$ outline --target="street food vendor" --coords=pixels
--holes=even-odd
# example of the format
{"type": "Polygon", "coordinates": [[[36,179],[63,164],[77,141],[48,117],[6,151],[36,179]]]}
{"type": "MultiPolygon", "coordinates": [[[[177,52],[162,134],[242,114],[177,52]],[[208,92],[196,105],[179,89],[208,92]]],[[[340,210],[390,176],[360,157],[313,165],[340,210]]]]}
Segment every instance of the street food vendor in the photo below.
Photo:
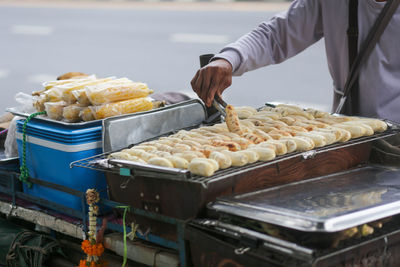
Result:
{"type": "MultiPolygon", "coordinates": [[[[329,69],[333,81],[336,100],[344,88],[349,72],[349,47],[347,33],[349,25],[349,0],[326,1],[322,0],[295,0],[287,11],[277,15],[268,21],[263,22],[256,28],[236,41],[223,48],[219,54],[215,55],[208,65],[198,70],[191,82],[193,89],[206,104],[210,106],[215,94],[221,95],[223,91],[231,85],[232,75],[239,76],[246,72],[265,66],[280,63],[297,54],[324,37],[329,69]]],[[[353,110],[350,115],[357,115],[382,118],[400,122],[400,57],[398,41],[396,41],[400,35],[400,8],[398,8],[390,20],[386,28],[365,63],[360,70],[358,82],[358,96],[349,103],[353,110]]],[[[377,0],[363,0],[358,2],[358,48],[365,39],[376,19],[387,1],[377,0]]],[[[334,108],[338,103],[334,100],[334,108]]]]}

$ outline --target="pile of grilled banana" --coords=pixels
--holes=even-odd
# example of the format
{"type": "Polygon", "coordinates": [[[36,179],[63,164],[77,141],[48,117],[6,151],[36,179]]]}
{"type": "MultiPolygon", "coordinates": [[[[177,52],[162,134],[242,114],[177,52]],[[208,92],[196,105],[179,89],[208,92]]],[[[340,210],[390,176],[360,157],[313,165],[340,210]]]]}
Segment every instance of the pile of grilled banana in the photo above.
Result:
{"type": "Polygon", "coordinates": [[[162,137],[157,140],[143,143],[128,149],[113,153],[109,157],[168,167],[187,169],[194,174],[204,176],[212,176],[217,170],[228,168],[232,166],[241,166],[258,161],[272,161],[276,156],[298,151],[305,151],[339,142],[345,142],[353,138],[372,135],[376,132],[381,132],[387,130],[387,123],[377,119],[332,115],[328,113],[312,109],[305,109],[295,106],[282,104],[275,107],[267,106],[258,111],[251,107],[240,107],[234,108],[229,104],[226,109],[226,123],[222,123],[193,129],[189,131],[183,130],[167,137],[162,137]]]}

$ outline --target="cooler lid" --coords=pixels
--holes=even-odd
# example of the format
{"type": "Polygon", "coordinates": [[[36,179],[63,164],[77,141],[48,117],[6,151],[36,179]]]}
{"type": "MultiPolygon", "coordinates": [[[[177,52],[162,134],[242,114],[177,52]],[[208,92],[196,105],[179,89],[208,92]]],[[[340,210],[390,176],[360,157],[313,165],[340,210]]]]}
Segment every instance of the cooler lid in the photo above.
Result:
{"type": "MultiPolygon", "coordinates": [[[[36,140],[40,140],[54,142],[65,144],[69,145],[69,144],[73,145],[78,144],[92,142],[96,142],[101,141],[101,136],[93,137],[85,137],[74,139],[58,138],[50,136],[34,134],[28,132],[26,135],[27,136],[27,140],[31,140],[28,138],[36,138],[36,140]]],[[[22,140],[23,140],[23,136],[21,132],[18,131],[16,134],[17,139],[22,140]]]]}
{"type": "MultiPolygon", "coordinates": [[[[26,131],[26,135],[43,140],[71,145],[79,144],[91,142],[96,142],[101,140],[101,130],[102,126],[95,126],[90,128],[80,129],[69,129],[59,125],[55,124],[49,124],[45,122],[39,121],[31,121],[27,124],[26,131]]],[[[22,130],[25,120],[17,120],[17,138],[22,140],[22,130]]]]}
{"type": "MultiPolygon", "coordinates": [[[[47,139],[58,139],[64,141],[68,141],[75,142],[86,138],[87,139],[97,139],[101,140],[101,132],[95,132],[82,135],[74,136],[75,135],[70,136],[66,135],[58,135],[54,133],[43,131],[34,130],[29,128],[26,130],[26,134],[34,136],[41,137],[47,139]]],[[[22,133],[22,127],[17,126],[17,132],[22,133]]]]}
{"type": "Polygon", "coordinates": [[[209,204],[207,208],[229,216],[237,216],[266,223],[269,223],[297,230],[312,232],[334,232],[339,231],[400,213],[400,169],[388,168],[373,166],[368,166],[360,168],[276,187],[234,196],[221,198],[215,202],[209,204]]]}
{"type": "MultiPolygon", "coordinates": [[[[54,134],[58,136],[78,137],[86,135],[95,134],[101,133],[102,125],[96,125],[91,127],[81,128],[72,128],[61,125],[46,122],[38,120],[30,120],[27,125],[27,130],[36,131],[44,133],[54,134]]],[[[17,125],[22,128],[23,123],[24,125],[25,120],[18,120],[17,125]]]]}

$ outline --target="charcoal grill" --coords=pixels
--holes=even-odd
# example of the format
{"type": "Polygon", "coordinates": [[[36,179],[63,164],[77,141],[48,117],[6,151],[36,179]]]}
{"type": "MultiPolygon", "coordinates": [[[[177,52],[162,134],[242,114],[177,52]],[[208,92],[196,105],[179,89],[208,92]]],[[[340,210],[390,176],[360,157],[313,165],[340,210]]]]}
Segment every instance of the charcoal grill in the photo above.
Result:
{"type": "Polygon", "coordinates": [[[208,205],[208,219],[196,219],[189,223],[185,235],[191,246],[193,266],[229,266],[266,266],[399,266],[400,262],[400,201],[398,197],[400,193],[400,169],[371,165],[308,180],[230,197],[223,197],[208,205]],[[344,239],[341,231],[380,220],[384,222],[382,228],[375,228],[373,234],[364,236],[354,236],[344,239]],[[266,223],[270,226],[266,228],[261,226],[266,223]]]}
{"type": "MultiPolygon", "coordinates": [[[[397,124],[388,122],[389,128],[383,133],[378,133],[372,136],[357,138],[345,143],[338,143],[302,153],[298,152],[280,156],[269,162],[259,162],[240,167],[234,167],[217,171],[212,177],[204,177],[192,175],[187,171],[178,169],[144,165],[122,160],[108,159],[109,152],[71,163],[71,166],[88,168],[105,171],[109,189],[110,199],[118,202],[127,204],[133,207],[150,211],[182,220],[188,220],[204,215],[206,204],[220,196],[243,193],[329,174],[353,168],[360,165],[367,164],[369,158],[372,142],[398,133],[400,128],[397,124]]],[[[169,231],[167,226],[139,217],[128,216],[128,222],[135,221],[143,225],[148,225],[153,233],[168,238],[176,239],[174,230],[169,231]]],[[[174,133],[173,131],[162,136],[174,133]]]]}

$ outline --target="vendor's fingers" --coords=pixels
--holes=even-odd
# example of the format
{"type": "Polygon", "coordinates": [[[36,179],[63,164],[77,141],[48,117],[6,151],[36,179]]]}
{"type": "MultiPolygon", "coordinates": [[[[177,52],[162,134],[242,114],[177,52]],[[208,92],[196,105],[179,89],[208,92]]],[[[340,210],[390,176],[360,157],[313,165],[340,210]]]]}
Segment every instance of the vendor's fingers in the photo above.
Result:
{"type": "MultiPolygon", "coordinates": [[[[222,99],[222,94],[224,90],[230,86],[232,81],[232,77],[230,76],[225,76],[223,80],[220,80],[218,84],[215,88],[215,93],[212,95],[211,101],[217,96],[221,99],[222,99]]],[[[214,90],[214,88],[209,89],[212,90],[214,90]]]]}
{"type": "Polygon", "coordinates": [[[211,82],[206,101],[207,106],[210,106],[215,96],[218,96],[221,100],[222,98],[222,92],[231,85],[232,78],[230,74],[220,69],[218,69],[216,74],[213,75],[213,77],[212,82],[211,82]]]}
{"type": "Polygon", "coordinates": [[[213,69],[208,68],[203,71],[205,71],[205,75],[203,77],[201,93],[200,97],[208,107],[211,106],[212,100],[213,99],[214,99],[215,90],[214,89],[218,81],[218,77],[217,77],[212,73],[213,69]]]}
{"type": "Polygon", "coordinates": [[[216,93],[218,92],[219,84],[219,83],[214,79],[213,78],[210,84],[209,90],[206,93],[205,91],[203,97],[205,97],[205,102],[208,107],[211,106],[212,102],[215,97],[216,93]]]}
{"type": "Polygon", "coordinates": [[[201,69],[199,69],[196,73],[192,80],[191,79],[191,84],[193,91],[197,93],[200,98],[199,84],[199,80],[201,69]]]}
{"type": "Polygon", "coordinates": [[[210,82],[212,78],[212,74],[210,73],[210,69],[207,67],[202,67],[197,73],[195,77],[192,81],[192,86],[193,90],[197,93],[198,97],[204,101],[205,104],[206,102],[208,93],[210,85],[210,82]],[[196,80],[194,79],[197,78],[196,80]]]}

